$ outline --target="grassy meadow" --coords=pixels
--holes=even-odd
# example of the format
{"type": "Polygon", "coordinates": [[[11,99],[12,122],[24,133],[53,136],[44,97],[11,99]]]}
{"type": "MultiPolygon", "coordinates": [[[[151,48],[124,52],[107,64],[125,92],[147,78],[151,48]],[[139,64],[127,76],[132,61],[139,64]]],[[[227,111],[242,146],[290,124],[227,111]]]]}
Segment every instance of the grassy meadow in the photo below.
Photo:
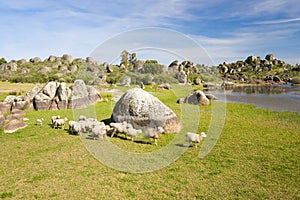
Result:
{"type": "MultiPolygon", "coordinates": [[[[50,124],[50,116],[59,114],[73,120],[77,113],[71,110],[49,111],[27,111],[25,117],[29,119],[27,127],[12,134],[5,134],[1,128],[0,133],[0,142],[1,146],[0,155],[0,198],[5,199],[300,199],[300,163],[299,159],[300,145],[300,115],[296,113],[282,112],[275,112],[262,109],[258,109],[251,105],[227,103],[225,123],[220,137],[215,146],[209,154],[203,158],[198,157],[199,149],[190,148],[177,160],[163,169],[154,172],[135,174],[118,171],[108,167],[97,160],[88,152],[79,136],[69,135],[67,129],[51,129],[50,124]],[[44,117],[45,121],[41,127],[35,125],[36,119],[44,117]]],[[[125,140],[121,137],[106,138],[116,145],[125,150],[139,153],[154,151],[168,144],[174,136],[170,134],[161,136],[158,141],[158,146],[151,145],[151,140],[140,138],[136,140],[145,142],[133,142],[125,140]]],[[[171,91],[148,88],[146,89],[160,99],[180,116],[181,112],[180,105],[176,104],[177,96],[183,95],[184,91],[175,94],[171,91]]],[[[110,117],[113,107],[112,101],[96,103],[95,107],[90,107],[86,112],[94,111],[98,120],[105,120],[110,117]]],[[[212,105],[208,106],[200,106],[200,118],[199,131],[207,131],[211,120],[212,105]]],[[[111,94],[103,93],[104,97],[111,99],[111,94]]],[[[225,105],[220,102],[214,102],[215,105],[225,105]]]]}

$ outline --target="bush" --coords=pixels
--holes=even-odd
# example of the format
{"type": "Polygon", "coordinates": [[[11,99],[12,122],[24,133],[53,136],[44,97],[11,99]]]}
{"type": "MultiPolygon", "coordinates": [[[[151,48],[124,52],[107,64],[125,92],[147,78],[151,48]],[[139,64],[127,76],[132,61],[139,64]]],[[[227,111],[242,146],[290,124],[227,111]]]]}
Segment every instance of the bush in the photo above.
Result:
{"type": "Polygon", "coordinates": [[[146,62],[143,66],[143,67],[141,71],[141,73],[146,74],[153,74],[153,75],[157,74],[161,74],[163,71],[163,65],[155,63],[148,63],[146,62]]]}

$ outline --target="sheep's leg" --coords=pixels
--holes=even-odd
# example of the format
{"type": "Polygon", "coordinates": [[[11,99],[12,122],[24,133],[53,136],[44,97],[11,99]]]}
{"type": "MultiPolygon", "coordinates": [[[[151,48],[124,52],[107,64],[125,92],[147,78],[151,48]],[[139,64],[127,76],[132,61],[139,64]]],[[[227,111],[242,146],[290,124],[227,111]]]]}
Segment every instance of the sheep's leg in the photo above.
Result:
{"type": "Polygon", "coordinates": [[[111,137],[111,139],[114,135],[116,131],[115,128],[112,132],[111,137]]]}
{"type": "Polygon", "coordinates": [[[154,138],[154,142],[157,147],[157,140],[158,139],[154,138]]]}

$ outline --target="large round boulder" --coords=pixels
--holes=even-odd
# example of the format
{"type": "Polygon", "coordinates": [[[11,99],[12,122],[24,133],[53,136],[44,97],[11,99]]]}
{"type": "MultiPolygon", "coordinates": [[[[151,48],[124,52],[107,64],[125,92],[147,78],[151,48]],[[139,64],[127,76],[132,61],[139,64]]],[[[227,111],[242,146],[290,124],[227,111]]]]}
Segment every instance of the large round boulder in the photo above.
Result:
{"type": "Polygon", "coordinates": [[[126,121],[131,124],[136,128],[145,130],[152,127],[158,127],[160,126],[164,128],[165,132],[171,133],[180,131],[181,127],[180,123],[175,113],[158,99],[149,93],[139,88],[133,88],[124,93],[118,101],[115,106],[111,117],[113,121],[117,122],[121,122],[126,121]]]}

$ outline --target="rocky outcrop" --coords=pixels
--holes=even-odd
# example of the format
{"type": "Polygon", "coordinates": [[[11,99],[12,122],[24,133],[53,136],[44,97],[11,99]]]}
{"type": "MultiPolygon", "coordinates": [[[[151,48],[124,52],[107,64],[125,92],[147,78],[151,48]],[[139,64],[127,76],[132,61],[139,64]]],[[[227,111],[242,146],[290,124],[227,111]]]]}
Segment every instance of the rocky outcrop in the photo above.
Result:
{"type": "Polygon", "coordinates": [[[124,93],[118,101],[115,106],[111,117],[112,121],[119,122],[125,121],[132,124],[136,128],[144,130],[151,128],[160,126],[163,127],[165,131],[171,133],[180,131],[181,127],[180,123],[175,113],[157,98],[153,96],[149,93],[139,88],[133,88],[124,93]]]}
{"type": "Polygon", "coordinates": [[[238,61],[234,63],[229,63],[223,62],[225,63],[219,65],[218,68],[220,73],[223,77],[223,81],[224,80],[232,81],[236,83],[257,84],[276,84],[281,83],[281,84],[285,83],[290,82],[292,76],[296,75],[295,69],[297,69],[291,65],[287,64],[283,61],[275,58],[274,54],[267,54],[263,60],[258,56],[250,56],[244,61],[238,61]]]}
{"type": "Polygon", "coordinates": [[[102,99],[98,91],[94,87],[90,86],[86,86],[83,80],[75,80],[74,84],[69,88],[68,88],[64,82],[56,82],[52,81],[45,85],[42,90],[39,91],[34,98],[33,103],[35,110],[48,110],[69,109],[84,108],[89,105],[93,104],[102,99]]]}
{"type": "Polygon", "coordinates": [[[187,103],[197,105],[209,105],[209,100],[203,91],[199,90],[196,91],[184,98],[181,98],[177,100],[177,103],[187,103]]]}

